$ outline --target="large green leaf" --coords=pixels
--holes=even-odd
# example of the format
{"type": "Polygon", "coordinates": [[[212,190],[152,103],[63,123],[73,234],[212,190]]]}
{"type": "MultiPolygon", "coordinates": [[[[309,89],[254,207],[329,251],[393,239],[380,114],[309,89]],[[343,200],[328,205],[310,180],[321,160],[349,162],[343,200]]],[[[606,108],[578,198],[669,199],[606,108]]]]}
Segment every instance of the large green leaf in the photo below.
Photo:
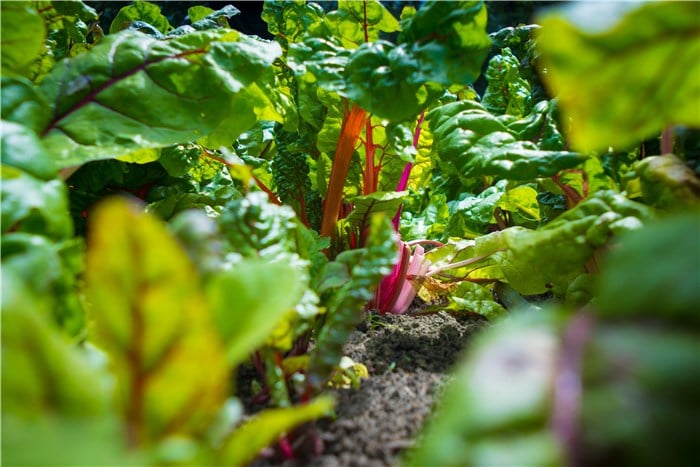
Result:
{"type": "Polygon", "coordinates": [[[456,83],[465,84],[475,82],[481,71],[482,64],[491,48],[491,41],[485,30],[487,19],[487,8],[482,1],[464,1],[452,2],[428,1],[412,16],[402,19],[401,23],[402,31],[398,39],[406,48],[406,53],[418,62],[418,76],[411,79],[448,85],[456,83]]]}
{"type": "Polygon", "coordinates": [[[217,328],[222,337],[226,347],[229,365],[235,366],[243,361],[264,342],[287,312],[293,309],[300,300],[305,290],[305,274],[292,264],[284,263],[274,263],[258,260],[245,260],[235,265],[233,270],[221,272],[210,281],[207,287],[208,296],[217,328]]]}
{"type": "Polygon", "coordinates": [[[159,221],[123,199],[115,198],[106,201],[93,212],[87,255],[87,295],[94,324],[93,339],[109,354],[117,379],[119,408],[126,425],[130,443],[134,445],[162,439],[165,435],[179,433],[185,435],[203,433],[227,395],[228,366],[225,361],[225,354],[200,291],[198,278],[184,251],[159,221]]]}
{"type": "Polygon", "coordinates": [[[605,150],[610,146],[623,149],[639,141],[659,134],[666,125],[677,124],[700,127],[700,22],[700,4],[696,2],[652,2],[646,3],[586,2],[572,4],[565,9],[542,17],[538,40],[544,80],[560,101],[564,118],[571,121],[569,136],[573,148],[577,150],[605,150]]]}
{"type": "Polygon", "coordinates": [[[531,230],[520,227],[512,227],[480,238],[477,242],[477,255],[488,254],[503,248],[492,256],[499,264],[509,284],[518,292],[525,295],[544,293],[550,291],[563,296],[570,282],[584,272],[584,266],[596,249],[607,245],[612,237],[640,228],[644,223],[655,217],[654,211],[646,206],[629,200],[617,193],[610,191],[600,191],[538,230],[531,230]]]}
{"type": "Polygon", "coordinates": [[[234,31],[217,30],[196,32],[161,41],[137,32],[127,31],[110,36],[88,52],[58,64],[44,81],[41,88],[53,104],[53,117],[43,132],[45,143],[50,147],[63,167],[94,159],[116,157],[141,148],[165,146],[196,139],[213,131],[227,118],[231,117],[231,106],[236,95],[261,77],[281,51],[279,45],[241,35],[234,31]]]}
{"type": "Polygon", "coordinates": [[[586,159],[582,155],[566,151],[542,151],[534,142],[517,140],[504,124],[478,104],[467,101],[458,101],[434,109],[427,115],[436,141],[435,146],[440,158],[454,167],[461,178],[465,181],[474,177],[488,175],[511,180],[527,180],[554,175],[563,169],[574,167],[586,159]]]}
{"type": "Polygon", "coordinates": [[[334,403],[333,399],[327,396],[321,396],[306,404],[292,407],[269,409],[261,412],[237,428],[224,442],[219,454],[222,464],[235,466],[244,465],[254,460],[262,449],[285,433],[290,431],[296,426],[322,417],[331,415],[334,403]]]}
{"type": "Polygon", "coordinates": [[[13,74],[28,76],[30,66],[38,59],[43,49],[46,32],[44,22],[39,14],[29,6],[28,2],[2,2],[1,7],[0,43],[2,50],[1,64],[3,77],[13,74]]]}

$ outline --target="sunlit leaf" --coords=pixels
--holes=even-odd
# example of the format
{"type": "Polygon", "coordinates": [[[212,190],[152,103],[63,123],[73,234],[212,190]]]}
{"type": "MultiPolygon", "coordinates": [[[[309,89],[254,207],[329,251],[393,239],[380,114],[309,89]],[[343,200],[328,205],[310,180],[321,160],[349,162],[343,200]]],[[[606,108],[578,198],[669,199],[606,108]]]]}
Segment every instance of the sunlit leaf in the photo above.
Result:
{"type": "Polygon", "coordinates": [[[696,2],[660,2],[638,3],[614,2],[581,2],[542,16],[537,42],[541,55],[541,68],[545,82],[561,104],[563,117],[571,122],[569,136],[573,149],[605,151],[610,146],[623,150],[638,141],[658,135],[669,123],[700,127],[700,112],[697,104],[700,100],[700,53],[699,26],[700,4],[696,2]]]}

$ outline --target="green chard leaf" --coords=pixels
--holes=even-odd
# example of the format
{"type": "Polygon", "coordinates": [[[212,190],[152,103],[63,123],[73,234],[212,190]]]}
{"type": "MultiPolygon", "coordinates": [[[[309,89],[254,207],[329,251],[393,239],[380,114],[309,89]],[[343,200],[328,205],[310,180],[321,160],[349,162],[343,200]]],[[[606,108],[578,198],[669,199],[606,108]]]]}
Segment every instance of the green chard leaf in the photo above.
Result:
{"type": "Polygon", "coordinates": [[[172,27],[165,16],[160,12],[160,7],[153,3],[145,1],[134,1],[133,3],[120,9],[110,26],[109,31],[110,34],[115,34],[121,30],[129,28],[131,24],[138,21],[147,23],[157,29],[160,33],[164,34],[170,31],[172,27]]]}
{"type": "Polygon", "coordinates": [[[427,116],[436,141],[435,146],[440,159],[451,164],[462,179],[466,181],[472,178],[486,175],[512,180],[527,180],[555,175],[563,169],[575,167],[586,159],[583,155],[566,151],[547,151],[539,149],[535,143],[517,140],[500,120],[475,103],[467,101],[458,101],[433,109],[427,116]]]}
{"type": "Polygon", "coordinates": [[[531,109],[531,97],[530,84],[520,76],[520,63],[509,48],[504,48],[501,53],[490,60],[486,73],[486,77],[489,83],[481,102],[486,109],[496,114],[506,114],[521,117],[529,114],[531,109]]]}
{"type": "Polygon", "coordinates": [[[668,124],[679,124],[694,127],[700,126],[700,114],[697,103],[700,99],[700,47],[698,18],[700,14],[700,4],[696,2],[597,3],[576,3],[543,16],[539,21],[542,26],[537,39],[544,79],[553,94],[558,96],[564,119],[572,121],[568,136],[574,149],[584,151],[603,151],[612,146],[620,150],[660,133],[668,124]]]}
{"type": "Polygon", "coordinates": [[[286,0],[270,0],[264,2],[261,18],[268,24],[268,30],[281,44],[286,50],[289,44],[300,41],[309,30],[323,22],[324,13],[322,9],[318,4],[304,0],[284,1],[286,0]]]}
{"type": "Polygon", "coordinates": [[[508,283],[518,292],[524,295],[538,294],[551,291],[558,296],[563,296],[572,280],[584,273],[584,266],[596,249],[607,245],[612,237],[640,228],[646,222],[654,218],[656,214],[650,207],[631,201],[614,191],[599,191],[537,231],[513,226],[477,239],[477,254],[488,254],[502,248],[492,256],[499,264],[508,283]]]}
{"type": "Polygon", "coordinates": [[[379,1],[371,0],[361,2],[344,0],[338,0],[338,9],[329,13],[326,17],[326,23],[335,36],[340,39],[344,47],[351,49],[355,48],[366,42],[376,42],[379,38],[380,32],[389,33],[400,30],[399,22],[393,16],[379,1]]]}
{"type": "Polygon", "coordinates": [[[245,465],[254,460],[261,450],[283,434],[290,431],[296,426],[326,416],[332,415],[334,402],[329,396],[321,396],[305,404],[292,407],[279,408],[264,410],[237,428],[224,442],[219,454],[222,465],[245,465]]]}
{"type": "Polygon", "coordinates": [[[6,131],[12,131],[5,126],[5,121],[10,121],[27,127],[38,134],[49,123],[50,117],[49,112],[50,104],[34,85],[29,81],[23,78],[9,78],[4,76],[1,78],[0,97],[0,102],[3,124],[3,136],[6,131]]]}
{"type": "Polygon", "coordinates": [[[243,361],[265,341],[285,314],[294,308],[300,300],[306,288],[306,274],[292,264],[272,263],[268,261],[250,259],[236,264],[232,270],[219,272],[208,282],[207,291],[215,322],[227,349],[228,364],[235,367],[243,361]]]}
{"type": "Polygon", "coordinates": [[[53,117],[42,133],[47,147],[51,147],[61,166],[69,166],[95,159],[117,157],[141,148],[160,147],[192,140],[212,132],[228,117],[236,96],[261,77],[281,51],[278,45],[242,35],[234,31],[217,30],[196,32],[161,41],[137,32],[125,31],[108,37],[88,52],[58,64],[42,84],[41,89],[54,105],[53,117]],[[192,103],[183,107],[183,101],[192,103]]]}
{"type": "Polygon", "coordinates": [[[366,227],[374,214],[382,213],[388,217],[393,217],[396,213],[407,193],[404,191],[397,192],[377,192],[367,195],[355,197],[352,201],[354,208],[345,219],[349,223],[354,227],[360,231],[366,227]]]}
{"type": "Polygon", "coordinates": [[[160,222],[123,199],[105,200],[93,213],[87,255],[87,291],[94,328],[94,342],[106,351],[116,374],[119,410],[126,425],[129,444],[136,446],[160,440],[171,434],[194,435],[204,432],[227,396],[227,382],[229,367],[226,363],[224,350],[207,310],[195,271],[181,247],[160,222]],[[187,375],[187,384],[183,384],[183,375],[187,375]]]}
{"type": "Polygon", "coordinates": [[[31,67],[39,58],[43,51],[47,32],[42,18],[35,10],[31,8],[28,2],[1,2],[0,48],[2,48],[1,73],[3,77],[10,75],[29,76],[31,67]]]}
{"type": "Polygon", "coordinates": [[[507,314],[506,309],[495,300],[491,291],[488,287],[478,284],[470,282],[462,282],[453,293],[449,297],[450,302],[447,306],[447,309],[457,311],[464,310],[480,314],[490,320],[494,320],[507,314]]]}
{"type": "Polygon", "coordinates": [[[485,30],[487,18],[487,12],[484,3],[480,1],[464,1],[452,2],[428,1],[413,15],[401,21],[402,31],[398,39],[406,48],[405,53],[417,61],[418,73],[422,81],[451,85],[455,83],[466,84],[474,82],[478,77],[481,71],[482,64],[491,48],[491,41],[485,30]]]}

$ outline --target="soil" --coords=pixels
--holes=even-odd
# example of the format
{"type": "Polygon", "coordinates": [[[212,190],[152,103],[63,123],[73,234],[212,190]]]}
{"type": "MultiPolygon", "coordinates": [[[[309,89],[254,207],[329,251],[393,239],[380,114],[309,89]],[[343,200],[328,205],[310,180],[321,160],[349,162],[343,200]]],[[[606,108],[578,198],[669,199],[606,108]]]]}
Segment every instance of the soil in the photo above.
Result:
{"type": "Polygon", "coordinates": [[[367,320],[351,335],[344,354],[368,367],[369,375],[357,390],[352,388],[335,390],[336,402],[336,419],[316,422],[316,450],[322,449],[322,454],[305,461],[272,462],[261,458],[253,464],[257,467],[279,465],[287,467],[312,466],[316,467],[397,466],[403,453],[413,445],[428,416],[432,412],[440,391],[475,331],[486,325],[486,320],[474,315],[454,315],[441,312],[427,315],[383,315],[369,314],[367,320]]]}

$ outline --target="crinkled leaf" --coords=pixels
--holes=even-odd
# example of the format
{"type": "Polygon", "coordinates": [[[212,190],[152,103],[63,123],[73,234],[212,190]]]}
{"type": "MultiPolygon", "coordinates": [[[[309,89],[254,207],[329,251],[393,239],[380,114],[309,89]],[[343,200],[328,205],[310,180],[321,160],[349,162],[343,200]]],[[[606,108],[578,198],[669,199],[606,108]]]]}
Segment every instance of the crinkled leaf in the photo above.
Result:
{"type": "Polygon", "coordinates": [[[427,92],[421,89],[424,82],[416,78],[418,70],[415,60],[404,48],[396,47],[385,41],[365,43],[353,52],[346,66],[344,75],[345,81],[344,94],[365,109],[379,117],[395,121],[403,121],[416,116],[424,107],[429,96],[427,92]]]}
{"type": "Polygon", "coordinates": [[[502,197],[505,192],[507,181],[501,180],[475,196],[466,196],[462,199],[448,203],[450,213],[445,230],[445,236],[473,238],[486,233],[488,225],[492,223],[494,210],[496,204],[502,197]]]}
{"type": "Polygon", "coordinates": [[[667,124],[680,124],[696,127],[700,126],[700,114],[697,103],[700,99],[700,51],[699,28],[700,6],[697,2],[605,3],[575,3],[558,12],[552,12],[539,20],[543,27],[538,34],[538,47],[541,53],[541,68],[548,70],[542,77],[560,101],[564,118],[571,121],[569,136],[573,148],[583,151],[604,150],[611,146],[621,149],[660,133],[667,124]]]}
{"type": "Polygon", "coordinates": [[[219,457],[224,465],[244,465],[254,460],[262,449],[269,445],[280,436],[290,431],[295,427],[306,422],[312,421],[321,417],[332,415],[334,403],[333,399],[327,396],[321,396],[305,404],[292,407],[269,409],[260,412],[237,428],[225,441],[219,452],[219,457]]]}
{"type": "Polygon", "coordinates": [[[450,302],[447,306],[448,309],[458,311],[465,310],[479,314],[490,320],[494,320],[503,316],[507,313],[505,309],[502,305],[495,301],[494,297],[490,289],[482,285],[470,282],[462,282],[452,293],[449,298],[450,302]]]}
{"type": "Polygon", "coordinates": [[[283,1],[274,0],[264,2],[261,18],[268,24],[268,31],[280,41],[286,47],[290,43],[298,42],[307,31],[313,26],[322,23],[324,14],[323,10],[318,4],[311,2],[306,2],[305,0],[283,1]]]}
{"type": "Polygon", "coordinates": [[[293,264],[275,263],[258,260],[245,260],[235,265],[231,270],[220,272],[208,282],[207,291],[216,326],[226,346],[228,363],[232,366],[236,366],[244,360],[265,341],[285,314],[294,308],[301,298],[306,287],[304,272],[296,269],[293,264]]]}
{"type": "Polygon", "coordinates": [[[42,90],[50,99],[55,107],[53,118],[43,133],[46,144],[53,149],[62,167],[93,159],[119,156],[138,148],[157,147],[193,140],[212,131],[231,115],[229,107],[236,94],[259,78],[281,52],[278,45],[243,36],[234,31],[217,30],[197,32],[162,41],[134,32],[127,31],[108,37],[89,52],[58,64],[42,84],[42,90]],[[182,101],[191,103],[183,106],[182,101]]]}
{"type": "Polygon", "coordinates": [[[341,40],[344,47],[349,48],[355,48],[366,42],[374,42],[378,40],[380,32],[391,33],[399,30],[399,23],[393,16],[379,1],[371,0],[361,2],[344,0],[339,0],[338,9],[329,13],[326,17],[326,21],[333,34],[341,40]]]}
{"type": "Polygon", "coordinates": [[[563,296],[570,282],[584,272],[584,265],[596,249],[607,244],[612,237],[641,227],[643,223],[655,217],[654,211],[646,206],[629,200],[617,193],[610,191],[600,191],[538,230],[531,230],[520,227],[513,227],[485,236],[477,247],[477,254],[486,254],[502,247],[506,250],[495,253],[493,257],[499,264],[508,282],[515,290],[524,295],[538,294],[550,291],[563,296]]]}
{"type": "Polygon", "coordinates": [[[696,209],[688,213],[668,217],[647,226],[642,230],[630,233],[619,239],[620,247],[612,252],[605,263],[599,283],[599,297],[596,303],[604,316],[625,316],[642,315],[690,323],[695,326],[700,325],[700,314],[697,306],[700,300],[700,214],[696,209]]]}
{"type": "Polygon", "coordinates": [[[119,409],[128,429],[131,443],[138,444],[158,440],[168,433],[197,434],[206,429],[226,397],[228,369],[223,348],[212,323],[199,287],[199,280],[183,249],[160,222],[123,199],[114,198],[104,202],[92,214],[87,256],[87,294],[94,326],[94,341],[109,354],[117,379],[119,409]],[[183,385],[183,374],[188,377],[183,385]]]}
{"type": "Polygon", "coordinates": [[[485,76],[488,81],[488,85],[481,101],[485,108],[495,114],[507,114],[521,117],[530,113],[531,107],[530,96],[531,98],[530,84],[520,76],[520,63],[509,48],[504,48],[501,53],[490,60],[485,76]]]}
{"type": "Polygon", "coordinates": [[[157,29],[160,33],[164,34],[173,29],[166,17],[162,14],[158,5],[145,1],[135,1],[129,5],[121,8],[112,22],[109,29],[109,34],[115,34],[120,31],[128,28],[133,22],[140,21],[147,23],[157,29]]]}
{"type": "Polygon", "coordinates": [[[544,150],[562,150],[566,146],[565,141],[558,127],[558,109],[556,100],[541,101],[534,105],[530,114],[520,119],[507,123],[508,131],[521,140],[527,140],[537,144],[538,147],[544,150]]]}
{"type": "Polygon", "coordinates": [[[220,228],[232,251],[236,252],[244,256],[257,256],[269,258],[274,258],[285,252],[296,252],[295,232],[298,225],[294,211],[288,206],[280,206],[270,203],[264,193],[254,192],[249,194],[244,198],[227,203],[219,220],[220,228]]]}
{"type": "Polygon", "coordinates": [[[511,180],[527,180],[554,175],[563,169],[573,167],[584,161],[585,157],[579,154],[566,151],[542,151],[532,142],[518,140],[507,131],[507,127],[498,119],[475,104],[460,101],[441,106],[431,111],[427,116],[436,140],[436,149],[441,159],[453,165],[457,173],[465,180],[475,177],[489,175],[511,180]]]}
{"type": "Polygon", "coordinates": [[[31,66],[41,55],[46,37],[46,29],[42,17],[25,2],[2,2],[1,6],[0,45],[3,51],[1,60],[2,76],[15,75],[28,76],[31,66]]]}

